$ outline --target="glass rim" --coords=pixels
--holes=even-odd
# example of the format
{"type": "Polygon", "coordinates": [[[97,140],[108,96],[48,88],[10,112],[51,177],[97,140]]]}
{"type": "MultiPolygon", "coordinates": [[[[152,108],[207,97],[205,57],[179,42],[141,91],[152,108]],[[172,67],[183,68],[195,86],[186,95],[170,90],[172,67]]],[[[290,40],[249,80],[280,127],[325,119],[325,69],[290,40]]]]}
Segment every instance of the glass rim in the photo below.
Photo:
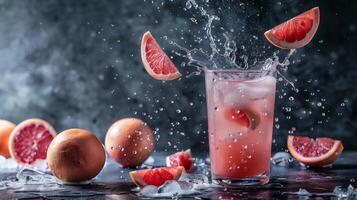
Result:
{"type": "Polygon", "coordinates": [[[271,69],[266,70],[260,69],[241,69],[237,68],[221,69],[210,69],[206,68],[205,67],[204,72],[217,73],[227,73],[231,72],[236,73],[258,73],[256,74],[266,73],[270,71],[274,71],[271,69]]]}

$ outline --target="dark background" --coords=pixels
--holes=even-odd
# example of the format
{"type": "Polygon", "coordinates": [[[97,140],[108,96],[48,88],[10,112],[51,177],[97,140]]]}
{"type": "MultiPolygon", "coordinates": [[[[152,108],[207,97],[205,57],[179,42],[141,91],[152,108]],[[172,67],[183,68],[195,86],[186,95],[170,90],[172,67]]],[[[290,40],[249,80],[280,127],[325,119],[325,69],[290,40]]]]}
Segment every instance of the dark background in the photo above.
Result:
{"type": "MultiPolygon", "coordinates": [[[[185,9],[185,1],[153,1],[149,0],[111,1],[64,0],[40,1],[12,1],[0,0],[0,117],[18,123],[28,118],[37,117],[45,119],[52,123],[58,132],[68,128],[77,127],[88,129],[94,132],[102,139],[112,122],[124,117],[138,117],[147,122],[155,132],[157,143],[157,150],[171,151],[188,148],[207,150],[207,136],[206,107],[203,75],[182,78],[178,81],[166,82],[157,81],[149,77],[144,70],[140,58],[140,40],[143,33],[149,29],[167,53],[173,56],[173,61],[186,76],[194,71],[193,67],[181,66],[185,59],[175,56],[174,52],[178,49],[168,43],[174,41],[188,48],[206,45],[196,43],[197,36],[204,36],[203,27],[207,20],[194,9],[185,9]]],[[[300,92],[296,93],[283,81],[279,82],[276,101],[276,120],[274,134],[274,150],[285,150],[286,135],[291,134],[318,136],[326,136],[341,139],[348,150],[357,149],[356,117],[357,81],[356,59],[357,39],[357,1],[212,1],[196,1],[211,13],[218,16],[222,19],[215,23],[213,32],[218,40],[225,31],[239,44],[239,55],[248,55],[251,60],[269,58],[277,49],[266,42],[263,36],[264,31],[298,14],[315,6],[320,6],[321,20],[319,29],[311,44],[297,52],[291,59],[292,64],[286,73],[286,77],[295,83],[300,92]]]]}

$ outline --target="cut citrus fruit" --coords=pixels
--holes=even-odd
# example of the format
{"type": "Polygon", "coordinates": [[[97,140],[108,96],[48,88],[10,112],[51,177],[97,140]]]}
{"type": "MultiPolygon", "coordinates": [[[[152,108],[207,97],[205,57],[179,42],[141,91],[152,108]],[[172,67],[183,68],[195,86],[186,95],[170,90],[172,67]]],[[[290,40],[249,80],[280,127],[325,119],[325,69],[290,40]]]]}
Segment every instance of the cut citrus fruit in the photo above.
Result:
{"type": "Polygon", "coordinates": [[[11,132],[12,132],[16,125],[11,122],[4,120],[0,120],[0,155],[6,157],[4,158],[9,158],[10,156],[9,147],[8,143],[11,132]]]}
{"type": "Polygon", "coordinates": [[[160,186],[169,180],[177,180],[180,178],[181,174],[185,173],[185,171],[184,167],[178,166],[180,167],[163,167],[151,169],[144,169],[130,172],[129,174],[132,181],[139,187],[143,187],[147,185],[151,185],[160,186]]]}
{"type": "Polygon", "coordinates": [[[192,168],[192,164],[193,164],[191,151],[189,148],[188,150],[179,152],[176,153],[166,157],[166,166],[169,167],[176,167],[180,166],[184,167],[186,171],[190,171],[192,168]]]}
{"type": "Polygon", "coordinates": [[[325,166],[331,164],[339,157],[342,152],[344,148],[340,140],[334,140],[330,138],[325,138],[327,137],[313,139],[308,137],[296,136],[288,136],[288,149],[292,156],[298,161],[306,165],[311,166],[318,167],[325,166]]]}
{"type": "Polygon", "coordinates": [[[151,34],[150,32],[145,32],[142,38],[141,49],[141,55],[142,61],[146,70],[149,74],[151,76],[155,79],[160,80],[171,80],[178,79],[181,75],[181,73],[179,72],[174,64],[161,48],[154,38],[151,34]]]}
{"type": "Polygon", "coordinates": [[[247,127],[245,128],[255,129],[258,125],[260,123],[260,119],[258,114],[248,109],[237,109],[233,107],[228,107],[230,108],[225,108],[224,113],[225,117],[230,120],[235,122],[242,126],[247,127]]]}
{"type": "Polygon", "coordinates": [[[37,160],[42,160],[46,159],[47,151],[50,144],[54,137],[55,137],[56,133],[53,127],[47,122],[43,120],[39,119],[29,119],[19,123],[16,127],[12,132],[9,139],[9,146],[11,155],[18,163],[31,165],[37,160]]]}
{"type": "Polygon", "coordinates": [[[277,47],[285,49],[295,49],[303,47],[311,41],[315,34],[318,28],[320,19],[320,15],[319,8],[315,7],[273,28],[265,32],[264,34],[266,38],[269,42],[277,47]]]}

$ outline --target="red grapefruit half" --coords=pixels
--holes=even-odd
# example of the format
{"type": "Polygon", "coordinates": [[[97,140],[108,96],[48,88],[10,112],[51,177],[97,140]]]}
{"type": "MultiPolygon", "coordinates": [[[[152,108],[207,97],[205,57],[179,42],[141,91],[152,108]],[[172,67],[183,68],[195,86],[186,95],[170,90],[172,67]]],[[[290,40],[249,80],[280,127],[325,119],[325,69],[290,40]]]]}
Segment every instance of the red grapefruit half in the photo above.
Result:
{"type": "Polygon", "coordinates": [[[315,7],[273,28],[265,32],[264,34],[267,40],[272,44],[279,48],[286,49],[295,49],[303,47],[310,43],[316,32],[318,28],[320,20],[320,14],[319,7],[315,7]]]}
{"type": "Polygon", "coordinates": [[[181,151],[166,157],[166,166],[169,167],[176,167],[180,166],[184,167],[186,171],[190,171],[192,168],[193,161],[192,160],[192,154],[190,149],[185,150],[187,151],[181,151]]]}
{"type": "Polygon", "coordinates": [[[173,80],[178,79],[181,75],[181,74],[177,69],[173,62],[171,60],[161,48],[154,38],[151,34],[150,32],[145,32],[142,38],[141,49],[141,55],[142,61],[146,70],[149,74],[151,76],[155,79],[160,80],[173,80]]]}
{"type": "Polygon", "coordinates": [[[287,141],[288,145],[288,149],[292,156],[298,161],[308,166],[312,166],[317,167],[325,166],[331,164],[339,157],[342,152],[344,148],[340,140],[334,140],[330,138],[325,138],[327,137],[313,139],[313,138],[298,136],[289,136],[287,141]]]}
{"type": "Polygon", "coordinates": [[[0,155],[6,157],[4,158],[8,158],[10,157],[9,146],[8,144],[10,135],[13,130],[14,129],[16,125],[9,121],[5,120],[0,120],[0,155]]]}
{"type": "Polygon", "coordinates": [[[131,179],[135,185],[136,184],[139,187],[143,187],[147,185],[151,185],[160,186],[169,180],[177,180],[180,178],[181,174],[185,173],[185,171],[184,167],[178,166],[180,167],[163,167],[151,169],[144,169],[130,172],[129,174],[131,179]]]}
{"type": "Polygon", "coordinates": [[[224,111],[225,118],[231,121],[233,121],[240,125],[253,130],[254,129],[257,127],[260,122],[260,119],[259,114],[258,114],[252,110],[248,109],[237,109],[233,107],[227,107],[229,108],[225,108],[224,111]]]}
{"type": "Polygon", "coordinates": [[[46,159],[48,147],[55,136],[56,132],[52,126],[47,122],[41,119],[29,119],[19,123],[16,127],[12,132],[9,139],[9,147],[11,156],[20,164],[26,164],[31,165],[37,160],[42,160],[46,159]]]}

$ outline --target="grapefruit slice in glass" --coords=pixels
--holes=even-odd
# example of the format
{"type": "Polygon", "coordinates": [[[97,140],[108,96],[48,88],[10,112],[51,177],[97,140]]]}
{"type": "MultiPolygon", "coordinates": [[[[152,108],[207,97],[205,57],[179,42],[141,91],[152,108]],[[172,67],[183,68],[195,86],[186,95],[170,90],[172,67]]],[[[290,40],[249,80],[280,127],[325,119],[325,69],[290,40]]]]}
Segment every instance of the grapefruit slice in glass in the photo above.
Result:
{"type": "Polygon", "coordinates": [[[308,166],[320,167],[332,164],[340,155],[344,148],[341,141],[325,137],[313,139],[313,138],[298,136],[288,136],[288,149],[291,155],[298,161],[308,166]]]}
{"type": "Polygon", "coordinates": [[[310,43],[316,32],[318,28],[320,20],[320,12],[318,7],[315,7],[273,28],[265,32],[264,34],[267,40],[272,44],[279,48],[286,49],[295,49],[303,47],[310,43]]]}
{"type": "Polygon", "coordinates": [[[260,119],[259,114],[250,109],[237,109],[233,107],[228,107],[230,108],[225,108],[224,111],[225,118],[231,121],[233,121],[240,125],[253,130],[257,127],[260,122],[260,119]]]}
{"type": "Polygon", "coordinates": [[[186,171],[190,171],[192,168],[193,161],[192,160],[192,154],[190,149],[185,150],[187,151],[181,151],[166,157],[166,166],[169,167],[176,167],[180,166],[184,167],[186,171]]]}
{"type": "Polygon", "coordinates": [[[151,169],[144,169],[130,172],[129,174],[131,179],[135,185],[136,184],[139,187],[143,187],[147,185],[151,185],[160,186],[169,180],[177,180],[180,178],[181,174],[185,173],[185,171],[184,167],[178,166],[180,167],[163,167],[151,169]]]}
{"type": "Polygon", "coordinates": [[[16,127],[12,132],[9,139],[9,147],[11,156],[20,164],[30,165],[34,163],[38,160],[45,160],[47,155],[47,151],[50,144],[56,134],[56,132],[52,126],[47,122],[41,119],[29,119],[20,123],[16,127]]]}
{"type": "Polygon", "coordinates": [[[151,34],[150,32],[145,32],[142,38],[141,49],[141,56],[143,64],[146,70],[149,74],[151,76],[155,79],[160,80],[173,80],[177,79],[182,76],[180,72],[179,72],[174,64],[161,48],[154,38],[151,34]]]}

